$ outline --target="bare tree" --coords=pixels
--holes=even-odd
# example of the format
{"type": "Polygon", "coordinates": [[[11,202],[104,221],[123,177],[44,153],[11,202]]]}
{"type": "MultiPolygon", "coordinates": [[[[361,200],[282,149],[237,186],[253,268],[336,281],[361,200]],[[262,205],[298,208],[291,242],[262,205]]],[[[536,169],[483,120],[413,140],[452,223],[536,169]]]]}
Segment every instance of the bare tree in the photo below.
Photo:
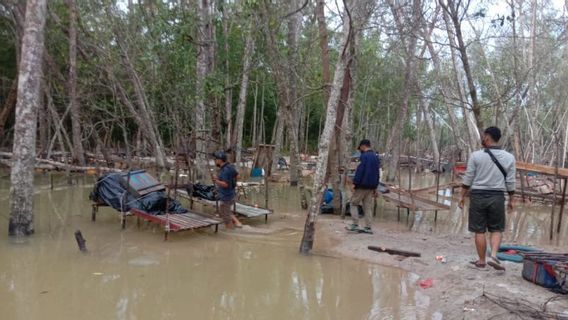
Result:
{"type": "Polygon", "coordinates": [[[251,22],[247,35],[246,33],[245,47],[243,59],[244,59],[243,66],[243,72],[237,108],[236,127],[236,157],[235,161],[238,166],[241,161],[241,154],[243,139],[243,131],[246,101],[248,90],[249,79],[251,68],[251,63],[254,50],[254,33],[252,19],[251,22]]]}
{"type": "Polygon", "coordinates": [[[82,140],[80,107],[79,104],[77,90],[77,8],[75,0],[67,0],[67,4],[69,9],[69,75],[68,79],[69,101],[70,106],[73,144],[73,159],[78,162],[82,166],[86,165],[82,140]]]}
{"type": "Polygon", "coordinates": [[[319,213],[324,191],[326,186],[329,152],[329,141],[333,139],[336,128],[337,111],[342,98],[341,96],[345,81],[345,77],[348,77],[349,65],[354,57],[352,48],[355,44],[355,38],[360,26],[366,24],[366,18],[370,13],[371,2],[363,0],[353,0],[348,2],[344,0],[344,11],[342,35],[340,49],[340,55],[335,70],[334,77],[327,106],[325,124],[319,140],[319,146],[318,161],[314,178],[313,189],[313,193],[308,210],[302,239],[299,250],[303,254],[309,254],[313,246],[315,235],[315,224],[319,213]]]}
{"type": "Polygon", "coordinates": [[[9,235],[19,236],[32,234],[34,230],[33,219],[33,190],[35,158],[36,154],[35,146],[36,142],[37,115],[40,100],[42,77],[42,60],[47,0],[28,0],[26,7],[26,12],[19,70],[18,85],[18,97],[16,105],[16,120],[14,134],[13,161],[11,176],[9,235]]]}
{"type": "Polygon", "coordinates": [[[401,140],[402,128],[408,116],[409,103],[415,79],[417,37],[417,33],[422,15],[422,7],[421,0],[413,0],[410,14],[406,16],[406,22],[402,6],[395,4],[394,0],[389,0],[388,2],[394,17],[396,27],[401,38],[401,42],[404,47],[405,58],[404,88],[402,93],[399,111],[394,125],[390,131],[387,141],[387,153],[391,155],[391,160],[388,164],[386,181],[393,181],[395,176],[401,150],[401,140]],[[406,24],[412,26],[409,30],[405,28],[406,24]]]}
{"type": "Polygon", "coordinates": [[[197,34],[198,50],[196,68],[196,96],[193,129],[194,131],[196,157],[198,165],[197,169],[203,179],[206,176],[204,163],[208,160],[206,156],[207,150],[205,135],[206,123],[206,109],[205,104],[206,98],[205,85],[207,77],[210,71],[211,49],[211,31],[212,27],[211,18],[211,5],[209,0],[198,0],[198,17],[199,17],[197,34]]]}
{"type": "MultiPolygon", "coordinates": [[[[464,41],[461,25],[463,14],[460,10],[461,1],[447,0],[446,3],[442,0],[438,0],[444,11],[448,14],[452,22],[458,43],[457,50],[459,51],[468,86],[472,106],[471,107],[474,114],[477,127],[480,133],[484,130],[484,126],[481,114],[481,107],[477,95],[477,90],[475,85],[467,51],[467,47],[464,41]]],[[[465,9],[467,12],[467,7],[465,9]]]]}

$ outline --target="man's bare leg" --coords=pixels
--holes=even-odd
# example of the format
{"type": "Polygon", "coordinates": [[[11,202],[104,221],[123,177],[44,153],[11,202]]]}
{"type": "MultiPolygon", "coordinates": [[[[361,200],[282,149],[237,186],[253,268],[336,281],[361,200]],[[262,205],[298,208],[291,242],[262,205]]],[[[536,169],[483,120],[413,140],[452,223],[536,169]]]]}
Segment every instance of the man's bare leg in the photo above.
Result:
{"type": "Polygon", "coordinates": [[[502,239],[502,232],[493,232],[491,233],[490,234],[491,256],[492,257],[496,258],[502,239]]]}
{"type": "Polygon", "coordinates": [[[240,221],[236,216],[237,215],[231,215],[232,220],[233,224],[237,227],[242,227],[242,223],[240,221]]]}
{"type": "Polygon", "coordinates": [[[475,236],[475,243],[477,251],[479,258],[479,260],[478,260],[480,264],[486,264],[486,254],[487,246],[485,233],[476,233],[475,236]]]}

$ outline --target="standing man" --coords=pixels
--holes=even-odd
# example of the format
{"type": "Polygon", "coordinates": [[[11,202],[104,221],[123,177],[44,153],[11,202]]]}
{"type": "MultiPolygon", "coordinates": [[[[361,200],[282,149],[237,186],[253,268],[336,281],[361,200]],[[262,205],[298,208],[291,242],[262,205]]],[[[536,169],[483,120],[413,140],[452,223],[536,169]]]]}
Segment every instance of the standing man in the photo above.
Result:
{"type": "Polygon", "coordinates": [[[236,194],[235,190],[238,177],[238,173],[234,166],[227,161],[227,155],[222,151],[218,151],[213,154],[215,161],[215,165],[220,169],[217,177],[213,177],[213,182],[218,191],[220,204],[219,207],[219,213],[224,222],[227,229],[234,229],[235,226],[239,227],[243,226],[232,212],[232,209],[235,203],[236,194]]]}
{"type": "Polygon", "coordinates": [[[496,257],[502,238],[502,234],[505,228],[505,196],[503,192],[507,191],[509,195],[508,209],[513,210],[513,195],[515,191],[515,178],[516,174],[515,159],[513,155],[501,149],[498,145],[501,135],[500,129],[496,127],[489,127],[484,132],[482,139],[482,145],[484,149],[472,153],[468,162],[466,171],[463,181],[461,196],[459,207],[463,208],[466,194],[469,190],[470,198],[468,231],[475,233],[475,243],[479,259],[471,262],[477,269],[484,269],[487,264],[497,270],[505,270],[505,268],[496,257]],[[487,261],[486,256],[487,245],[486,235],[487,230],[490,234],[491,255],[487,261]]]}
{"type": "Polygon", "coordinates": [[[363,139],[360,143],[358,149],[361,153],[360,158],[360,163],[357,168],[353,180],[354,188],[350,203],[350,211],[353,223],[345,228],[350,231],[357,231],[362,233],[373,234],[371,227],[372,219],[372,212],[373,198],[379,183],[380,161],[378,155],[371,148],[371,142],[367,139],[363,139]],[[359,219],[358,206],[363,205],[365,221],[366,225],[364,229],[359,229],[359,219]]]}

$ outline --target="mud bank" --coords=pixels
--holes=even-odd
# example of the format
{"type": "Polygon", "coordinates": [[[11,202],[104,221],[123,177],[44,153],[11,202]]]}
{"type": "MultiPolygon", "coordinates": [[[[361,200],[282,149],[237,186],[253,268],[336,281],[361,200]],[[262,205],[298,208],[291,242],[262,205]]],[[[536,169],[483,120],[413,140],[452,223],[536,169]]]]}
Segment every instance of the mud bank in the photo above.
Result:
{"type": "MultiPolygon", "coordinates": [[[[322,216],[319,222],[319,238],[324,238],[316,252],[347,257],[381,265],[396,267],[419,275],[419,279],[415,284],[416,288],[430,297],[430,311],[436,310],[442,313],[444,319],[525,319],[524,315],[512,313],[483,297],[484,292],[493,297],[497,296],[528,303],[539,308],[548,300],[557,295],[548,290],[528,282],[521,277],[522,264],[503,262],[507,269],[504,273],[491,269],[481,271],[470,268],[467,263],[475,258],[475,252],[472,235],[454,234],[437,234],[430,232],[410,231],[406,225],[389,222],[374,222],[374,235],[354,234],[348,233],[344,228],[347,222],[332,216],[322,216]],[[366,248],[371,245],[422,253],[420,258],[404,257],[371,251],[366,248]],[[427,289],[420,289],[418,281],[433,278],[433,286],[427,289]],[[445,264],[434,258],[441,255],[447,259],[445,264]]],[[[568,297],[564,296],[562,300],[548,304],[548,309],[565,314],[568,319],[568,297]]],[[[560,247],[539,245],[540,248],[555,252],[562,251],[560,247]]],[[[505,243],[509,240],[505,233],[505,243]]]]}

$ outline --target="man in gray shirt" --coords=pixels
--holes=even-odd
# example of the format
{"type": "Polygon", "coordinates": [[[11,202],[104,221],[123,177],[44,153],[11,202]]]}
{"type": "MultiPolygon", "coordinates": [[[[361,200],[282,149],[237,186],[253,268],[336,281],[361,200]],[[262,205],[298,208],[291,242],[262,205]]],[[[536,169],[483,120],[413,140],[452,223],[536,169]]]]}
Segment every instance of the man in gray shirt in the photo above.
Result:
{"type": "Polygon", "coordinates": [[[513,155],[501,149],[498,145],[501,135],[500,129],[496,127],[489,127],[484,132],[482,139],[483,149],[472,153],[468,162],[466,171],[463,181],[461,196],[459,207],[463,208],[466,195],[469,191],[470,199],[468,226],[469,231],[475,233],[475,243],[479,259],[471,262],[475,268],[484,269],[487,264],[498,270],[506,270],[496,257],[502,238],[502,234],[505,228],[505,199],[504,192],[508,192],[509,196],[508,209],[513,210],[513,195],[515,191],[515,179],[516,175],[515,160],[513,155]],[[490,234],[491,255],[487,262],[486,255],[487,244],[486,242],[486,234],[487,230],[490,234]]]}

